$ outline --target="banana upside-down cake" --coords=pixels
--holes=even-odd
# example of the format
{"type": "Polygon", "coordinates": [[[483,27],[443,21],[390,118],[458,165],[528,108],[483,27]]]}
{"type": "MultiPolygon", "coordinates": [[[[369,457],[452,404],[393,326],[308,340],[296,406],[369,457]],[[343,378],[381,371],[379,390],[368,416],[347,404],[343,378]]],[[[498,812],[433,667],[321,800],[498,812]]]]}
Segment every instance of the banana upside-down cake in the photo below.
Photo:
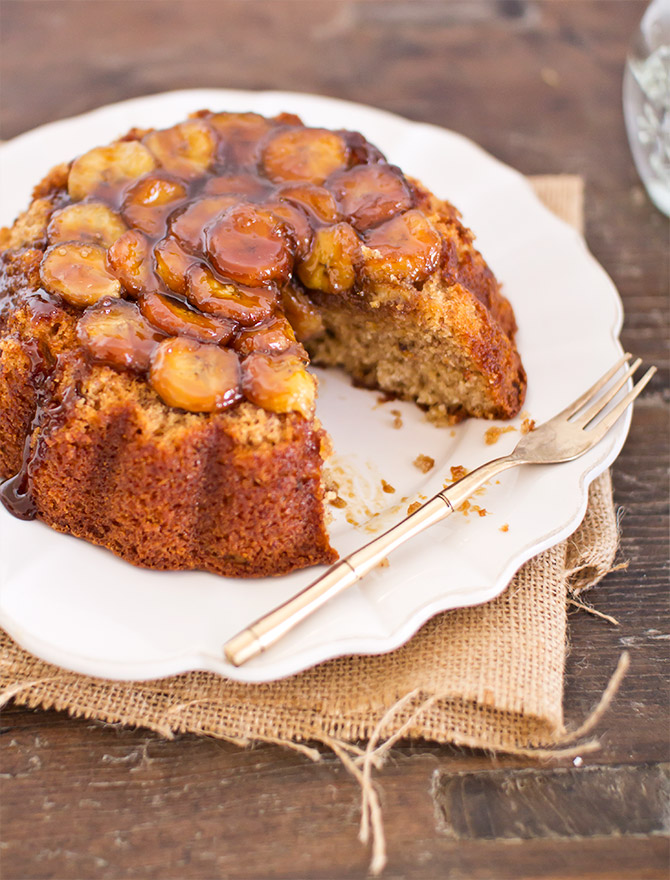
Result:
{"type": "Polygon", "coordinates": [[[166,130],[138,130],[55,168],[36,188],[30,206],[0,238],[0,497],[10,511],[103,546],[132,563],[156,569],[199,569],[230,576],[276,575],[337,557],[328,540],[323,464],[330,451],[329,439],[315,413],[316,383],[308,364],[341,365],[357,383],[418,403],[435,422],[450,423],[467,416],[510,419],[521,409],[526,379],[514,342],[515,315],[455,209],[393,166],[359,133],[305,127],[297,116],[202,112],[166,130]]]}

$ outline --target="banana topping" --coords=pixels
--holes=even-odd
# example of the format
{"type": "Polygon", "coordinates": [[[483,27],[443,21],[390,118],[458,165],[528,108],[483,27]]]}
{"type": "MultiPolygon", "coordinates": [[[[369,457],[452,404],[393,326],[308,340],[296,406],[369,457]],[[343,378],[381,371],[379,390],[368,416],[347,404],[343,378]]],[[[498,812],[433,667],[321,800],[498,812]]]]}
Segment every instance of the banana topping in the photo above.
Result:
{"type": "Polygon", "coordinates": [[[319,229],[315,236],[310,250],[306,257],[298,266],[298,276],[306,287],[334,294],[343,292],[352,288],[356,279],[356,268],[361,256],[361,246],[357,235],[349,224],[340,223],[335,225],[319,229]]]}
{"type": "Polygon", "coordinates": [[[176,337],[162,341],[152,356],[149,377],[150,384],[165,403],[171,406],[193,412],[214,412],[223,410],[238,402],[242,397],[240,381],[241,375],[239,360],[235,353],[217,346],[182,337],[176,337]]]}
{"type": "Polygon", "coordinates": [[[120,141],[108,146],[94,148],[76,159],[71,166],[68,179],[68,191],[72,201],[80,201],[88,196],[113,197],[118,193],[119,187],[148,173],[156,167],[156,160],[150,151],[142,144],[137,141],[120,141]]]}
{"type": "Polygon", "coordinates": [[[379,283],[388,282],[389,278],[414,283],[425,281],[438,265],[441,253],[441,238],[427,217],[419,210],[410,210],[393,218],[369,231],[365,238],[368,247],[364,249],[365,260],[363,271],[368,278],[379,283]]]}
{"type": "Polygon", "coordinates": [[[159,286],[159,282],[153,270],[153,264],[151,241],[143,232],[132,228],[118,238],[110,248],[107,254],[107,263],[109,270],[119,281],[123,286],[128,294],[135,297],[148,290],[155,290],[159,286]]]}
{"type": "Polygon", "coordinates": [[[139,309],[152,325],[173,336],[186,336],[200,341],[220,344],[229,342],[234,334],[235,324],[202,313],[190,307],[188,303],[169,295],[149,292],[141,295],[138,301],[139,309]]]}
{"type": "Polygon", "coordinates": [[[145,136],[143,141],[162,167],[178,176],[187,179],[197,178],[205,173],[214,160],[217,150],[217,139],[213,129],[202,119],[191,119],[168,129],[152,132],[145,136]]]}
{"type": "Polygon", "coordinates": [[[142,178],[127,191],[122,208],[123,215],[129,224],[153,237],[164,235],[167,217],[180,205],[184,203],[189,193],[184,183],[161,172],[156,172],[142,178]]]}
{"type": "Polygon", "coordinates": [[[260,288],[245,288],[235,284],[222,282],[207,268],[198,264],[187,271],[187,296],[190,302],[203,312],[234,321],[242,326],[251,326],[270,317],[276,307],[277,297],[274,289],[260,288]]]}
{"type": "Polygon", "coordinates": [[[128,228],[120,215],[103,202],[91,201],[83,203],[75,203],[55,212],[52,216],[47,229],[47,237],[50,244],[75,241],[95,243],[104,247],[110,247],[128,228]]]}
{"type": "Polygon", "coordinates": [[[250,401],[263,408],[278,413],[297,411],[307,418],[313,416],[316,394],[316,381],[305,369],[303,361],[291,352],[275,353],[256,352],[249,355],[242,363],[242,386],[245,395],[250,401]]]}
{"type": "Polygon", "coordinates": [[[40,269],[41,280],[47,291],[61,295],[69,304],[82,308],[92,305],[104,297],[121,297],[121,286],[118,280],[111,275],[106,266],[106,249],[96,244],[70,242],[70,243],[52,245],[45,253],[40,269]]]}
{"type": "Polygon", "coordinates": [[[294,128],[280,131],[271,138],[262,151],[262,166],[267,177],[274,182],[289,181],[305,181],[317,184],[323,183],[330,174],[347,165],[349,153],[346,143],[339,134],[322,129],[294,128]]]}
{"type": "Polygon", "coordinates": [[[164,335],[145,319],[135,304],[124,300],[106,298],[86,310],[78,323],[77,330],[78,338],[88,353],[94,360],[119,368],[129,369],[140,372],[149,369],[151,355],[164,335]]]}
{"type": "Polygon", "coordinates": [[[401,298],[404,287],[423,284],[443,261],[441,236],[429,218],[430,208],[417,189],[359,133],[305,127],[297,117],[284,113],[269,119],[254,113],[213,113],[203,111],[168,129],[130,132],[125,138],[82,154],[70,167],[66,188],[55,199],[39,274],[44,288],[82,311],[76,328],[83,356],[90,362],[144,374],[164,404],[192,412],[218,413],[244,398],[271,412],[312,417],[317,383],[306,370],[307,354],[301,343],[327,332],[317,304],[322,294],[358,297],[385,285],[401,298]]]}

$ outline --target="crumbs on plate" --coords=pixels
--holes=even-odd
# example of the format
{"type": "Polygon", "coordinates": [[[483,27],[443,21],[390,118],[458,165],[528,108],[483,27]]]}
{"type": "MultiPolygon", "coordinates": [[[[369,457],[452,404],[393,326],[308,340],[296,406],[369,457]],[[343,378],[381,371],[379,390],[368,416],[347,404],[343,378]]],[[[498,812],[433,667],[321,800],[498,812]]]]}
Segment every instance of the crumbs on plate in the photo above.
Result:
{"type": "Polygon", "coordinates": [[[468,469],[463,466],[451,466],[450,470],[451,472],[451,482],[455,482],[463,478],[469,473],[468,469]]]}
{"type": "Polygon", "coordinates": [[[403,423],[402,416],[400,410],[396,409],[393,409],[389,411],[394,418],[391,426],[395,429],[399,429],[403,427],[403,423]]]}
{"type": "Polygon", "coordinates": [[[435,460],[431,457],[423,454],[419,454],[412,463],[417,468],[423,473],[427,473],[433,468],[435,464],[435,460]]]}
{"type": "Polygon", "coordinates": [[[488,510],[477,505],[466,499],[457,509],[458,511],[462,513],[467,517],[470,512],[477,513],[481,518],[489,514],[488,510]]]}
{"type": "Polygon", "coordinates": [[[498,442],[501,435],[510,432],[516,431],[516,428],[512,426],[507,426],[503,428],[494,426],[487,429],[484,435],[486,445],[493,445],[498,442]]]}

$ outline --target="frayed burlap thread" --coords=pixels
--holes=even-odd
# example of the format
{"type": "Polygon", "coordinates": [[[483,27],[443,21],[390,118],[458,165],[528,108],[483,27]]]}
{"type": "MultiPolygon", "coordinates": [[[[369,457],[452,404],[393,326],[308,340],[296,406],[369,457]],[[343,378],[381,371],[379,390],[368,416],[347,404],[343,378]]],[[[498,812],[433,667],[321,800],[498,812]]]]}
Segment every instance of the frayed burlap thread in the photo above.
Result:
{"type": "MultiPolygon", "coordinates": [[[[562,709],[568,598],[596,583],[611,569],[617,547],[617,527],[608,472],[592,483],[586,517],[575,533],[566,541],[537,556],[521,568],[503,594],[485,605],[445,612],[428,621],[407,644],[385,655],[340,657],[282,681],[244,685],[207,672],[192,672],[154,681],[120,682],[92,678],[56,667],[31,655],[0,631],[0,704],[12,699],[21,704],[67,711],[74,716],[151,729],[166,737],[185,732],[218,737],[242,745],[259,741],[283,743],[318,761],[319,752],[306,744],[314,740],[332,748],[360,783],[364,794],[361,840],[373,837],[373,870],[380,871],[385,860],[379,799],[370,779],[371,766],[380,766],[390,744],[399,736],[488,749],[540,755],[571,740],[565,728],[562,709]]],[[[539,196],[557,213],[581,229],[582,180],[572,175],[534,179],[539,196]]],[[[623,660],[604,701],[610,699],[626,667],[623,660]]],[[[597,720],[604,709],[602,704],[593,717],[597,720]]]]}

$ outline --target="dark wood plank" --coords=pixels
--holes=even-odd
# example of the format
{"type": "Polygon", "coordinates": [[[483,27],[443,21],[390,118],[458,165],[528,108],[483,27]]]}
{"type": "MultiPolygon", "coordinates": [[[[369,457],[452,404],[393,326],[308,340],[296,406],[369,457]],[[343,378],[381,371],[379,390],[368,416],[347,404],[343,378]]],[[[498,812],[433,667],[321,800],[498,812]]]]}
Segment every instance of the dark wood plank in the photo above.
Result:
{"type": "MultiPolygon", "coordinates": [[[[476,0],[468,3],[433,0],[376,0],[317,2],[310,0],[188,0],[4,0],[0,9],[0,136],[6,138],[39,124],[135,95],[193,86],[296,89],[349,98],[459,130],[525,173],[577,172],[586,179],[586,235],[590,247],[618,286],[625,304],[624,344],[661,368],[637,407],[629,439],[613,470],[616,502],[623,514],[621,558],[629,567],[610,574],[587,600],[621,622],[618,628],[580,612],[572,612],[565,702],[568,724],[577,726],[595,705],[623,649],[631,653],[631,668],[616,699],[596,731],[603,748],[576,768],[569,760],[539,767],[522,758],[486,754],[428,743],[402,744],[380,776],[389,852],[388,878],[603,878],[667,878],[667,838],[660,836],[658,803],[640,798],[635,783],[659,779],[658,763],[668,761],[668,440],[668,305],[670,258],[668,221],[646,200],[627,149],[620,104],[621,79],[627,42],[645,7],[645,0],[476,0]],[[455,826],[482,828],[494,793],[528,775],[534,782],[527,794],[527,807],[542,818],[544,832],[527,821],[528,840],[453,834],[455,826]],[[556,837],[551,810],[562,787],[547,801],[540,780],[572,779],[578,793],[571,801],[573,824],[556,837]],[[608,803],[607,785],[619,785],[636,816],[628,821],[618,794],[608,803]],[[464,773],[474,786],[459,800],[447,791],[464,773]]],[[[146,731],[127,730],[13,706],[4,711],[2,726],[2,878],[229,878],[363,877],[369,856],[356,841],[360,793],[337,759],[325,751],[320,764],[270,745],[247,750],[189,735],[167,742],[146,731]]],[[[505,821],[505,800],[500,799],[497,822],[505,821]]]]}
{"type": "Polygon", "coordinates": [[[629,765],[491,770],[475,772],[440,772],[433,776],[433,793],[442,834],[454,840],[485,840],[582,839],[663,835],[667,830],[665,807],[670,797],[670,765],[650,765],[629,765]]]}
{"type": "MultiPolygon", "coordinates": [[[[354,844],[358,820],[358,791],[337,760],[326,754],[321,765],[310,765],[304,758],[268,745],[249,750],[188,736],[171,743],[143,733],[78,722],[55,716],[45,725],[50,713],[35,713],[40,725],[23,725],[25,714],[5,747],[5,764],[12,776],[12,801],[3,796],[5,838],[3,878],[81,877],[202,878],[217,876],[241,878],[300,877],[363,877],[368,859],[363,848],[354,844]]],[[[574,834],[521,841],[498,837],[492,840],[455,839],[445,824],[444,782],[460,772],[480,778],[491,775],[518,783],[518,773],[556,774],[560,771],[512,770],[518,759],[498,758],[492,771],[490,758],[475,753],[448,749],[421,751],[408,747],[397,753],[381,781],[390,861],[387,877],[448,877],[505,878],[558,877],[618,878],[665,877],[667,841],[655,834],[587,835],[581,825],[594,816],[580,813],[579,800],[572,802],[574,834]]],[[[549,815],[543,797],[531,796],[528,805],[549,815]]],[[[650,768],[632,767],[627,772],[641,781],[650,768]]],[[[610,782],[626,768],[604,768],[610,782]]]]}

